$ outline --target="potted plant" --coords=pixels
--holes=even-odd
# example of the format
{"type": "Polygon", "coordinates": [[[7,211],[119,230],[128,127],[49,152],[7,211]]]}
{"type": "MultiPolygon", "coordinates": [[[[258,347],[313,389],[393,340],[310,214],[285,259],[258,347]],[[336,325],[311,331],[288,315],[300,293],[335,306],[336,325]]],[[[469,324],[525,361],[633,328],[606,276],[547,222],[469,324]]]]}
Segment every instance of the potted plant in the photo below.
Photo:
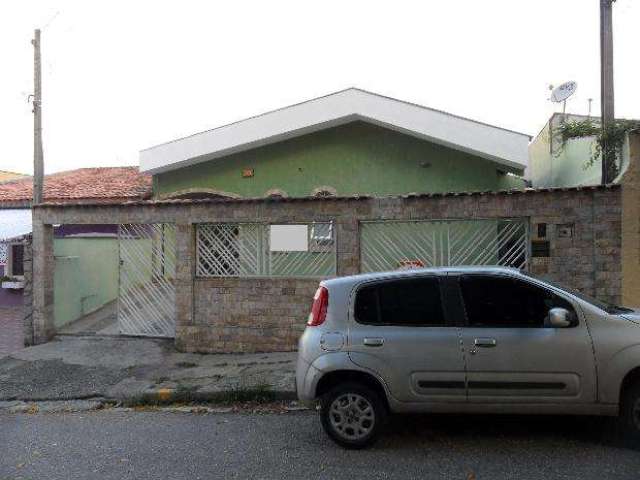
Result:
{"type": "Polygon", "coordinates": [[[14,277],[2,276],[1,278],[0,276],[1,286],[4,289],[24,289],[24,279],[20,277],[14,277]]]}

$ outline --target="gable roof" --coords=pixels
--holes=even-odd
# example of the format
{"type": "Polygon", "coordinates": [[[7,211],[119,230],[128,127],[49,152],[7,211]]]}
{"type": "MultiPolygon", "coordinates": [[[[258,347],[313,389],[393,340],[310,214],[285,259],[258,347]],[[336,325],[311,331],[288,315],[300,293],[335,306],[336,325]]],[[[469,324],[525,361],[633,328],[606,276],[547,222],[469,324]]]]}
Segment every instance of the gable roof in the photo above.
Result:
{"type": "MultiPolygon", "coordinates": [[[[138,167],[106,167],[102,168],[85,168],[46,175],[44,179],[44,201],[80,201],[85,200],[98,201],[106,203],[149,198],[152,192],[150,175],[138,173],[138,167]]],[[[33,183],[32,176],[11,181],[0,183],[0,208],[3,205],[20,203],[27,204],[31,201],[33,193],[33,183]]]]}
{"type": "Polygon", "coordinates": [[[510,168],[522,170],[527,167],[530,136],[425,107],[353,88],[273,111],[237,122],[149,148],[140,152],[140,171],[154,174],[169,171],[306,134],[359,120],[371,123],[454,149],[459,150],[491,160],[510,168]]]}

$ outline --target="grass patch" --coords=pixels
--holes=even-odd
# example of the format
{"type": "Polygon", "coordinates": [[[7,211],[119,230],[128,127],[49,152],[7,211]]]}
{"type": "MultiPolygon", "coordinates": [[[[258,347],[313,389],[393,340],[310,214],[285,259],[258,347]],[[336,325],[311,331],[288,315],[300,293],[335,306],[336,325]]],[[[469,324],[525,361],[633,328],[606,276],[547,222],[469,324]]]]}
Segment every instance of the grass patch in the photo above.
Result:
{"type": "Polygon", "coordinates": [[[276,398],[276,396],[269,385],[263,384],[252,387],[237,387],[221,393],[218,403],[240,403],[244,402],[267,403],[273,402],[276,398]]]}

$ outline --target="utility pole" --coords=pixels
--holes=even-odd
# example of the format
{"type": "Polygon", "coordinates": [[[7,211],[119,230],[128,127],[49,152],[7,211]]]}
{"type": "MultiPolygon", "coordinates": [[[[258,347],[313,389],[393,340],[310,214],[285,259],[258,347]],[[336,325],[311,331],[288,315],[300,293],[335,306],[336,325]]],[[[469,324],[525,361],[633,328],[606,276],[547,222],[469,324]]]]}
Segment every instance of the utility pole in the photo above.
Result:
{"type": "Polygon", "coordinates": [[[41,97],[42,93],[41,86],[41,62],[40,39],[40,30],[36,29],[32,43],[34,47],[34,86],[33,103],[34,125],[34,164],[33,187],[33,204],[37,204],[42,203],[43,197],[43,174],[44,170],[43,163],[42,125],[41,97]]]}
{"type": "Polygon", "coordinates": [[[611,151],[610,146],[607,141],[607,137],[608,129],[615,123],[614,102],[613,63],[613,38],[612,15],[612,3],[616,0],[600,0],[600,43],[601,65],[601,119],[604,144],[602,150],[602,185],[614,180],[609,178],[610,170],[610,166],[614,164],[615,160],[615,151],[611,151]]]}

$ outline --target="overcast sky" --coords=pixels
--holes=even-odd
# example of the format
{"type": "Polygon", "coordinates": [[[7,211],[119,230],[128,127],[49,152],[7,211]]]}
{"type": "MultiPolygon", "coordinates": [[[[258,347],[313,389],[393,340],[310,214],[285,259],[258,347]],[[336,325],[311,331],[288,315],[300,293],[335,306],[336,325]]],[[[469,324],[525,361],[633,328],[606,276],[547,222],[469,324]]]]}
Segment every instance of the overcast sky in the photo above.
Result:
{"type": "MultiPolygon", "coordinates": [[[[32,173],[32,113],[26,97],[32,92],[33,52],[30,42],[35,27],[43,28],[43,98],[45,169],[47,173],[87,166],[137,165],[140,149],[344,88],[354,86],[534,135],[558,106],[548,102],[548,85],[576,79],[579,89],[567,106],[570,112],[587,114],[588,98],[594,98],[593,111],[599,113],[599,0],[529,0],[315,1],[131,1],[33,1],[7,2],[0,20],[0,169],[32,173]]],[[[618,0],[614,5],[616,114],[623,117],[640,117],[640,0],[618,0]]]]}

